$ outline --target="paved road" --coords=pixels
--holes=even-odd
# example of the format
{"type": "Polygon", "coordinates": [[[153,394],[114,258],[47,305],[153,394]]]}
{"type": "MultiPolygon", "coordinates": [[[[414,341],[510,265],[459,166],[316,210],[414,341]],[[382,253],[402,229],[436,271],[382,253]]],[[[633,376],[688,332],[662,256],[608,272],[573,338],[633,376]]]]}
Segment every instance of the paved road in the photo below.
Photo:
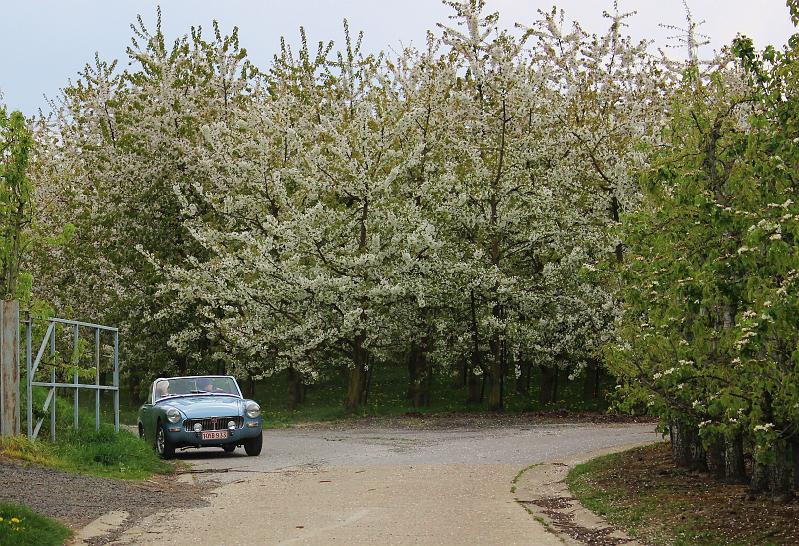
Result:
{"type": "Polygon", "coordinates": [[[125,532],[118,544],[503,544],[561,544],[515,502],[509,488],[514,477],[522,468],[535,463],[550,462],[605,448],[658,441],[653,425],[579,425],[518,425],[484,428],[459,427],[446,430],[418,430],[375,428],[344,430],[282,430],[265,432],[265,448],[260,457],[246,457],[240,449],[228,457],[219,450],[193,451],[181,456],[198,471],[195,477],[223,482],[207,507],[161,513],[151,516],[125,532]]]}

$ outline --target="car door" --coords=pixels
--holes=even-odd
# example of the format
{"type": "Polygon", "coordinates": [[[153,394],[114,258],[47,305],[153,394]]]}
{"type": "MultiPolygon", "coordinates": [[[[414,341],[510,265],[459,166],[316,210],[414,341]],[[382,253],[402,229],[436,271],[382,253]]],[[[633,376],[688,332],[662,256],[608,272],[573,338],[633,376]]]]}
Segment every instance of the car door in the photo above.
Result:
{"type": "Polygon", "coordinates": [[[153,407],[152,403],[153,389],[151,386],[150,393],[150,399],[146,403],[142,405],[139,411],[139,421],[142,426],[144,434],[144,439],[149,442],[155,442],[155,434],[153,422],[153,407]]]}

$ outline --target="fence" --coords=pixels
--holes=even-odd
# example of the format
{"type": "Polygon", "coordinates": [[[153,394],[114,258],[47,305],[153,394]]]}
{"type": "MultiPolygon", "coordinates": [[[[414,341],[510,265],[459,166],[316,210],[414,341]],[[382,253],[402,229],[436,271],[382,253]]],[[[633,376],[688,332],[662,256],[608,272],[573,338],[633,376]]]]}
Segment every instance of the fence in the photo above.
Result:
{"type": "Polygon", "coordinates": [[[79,397],[81,389],[95,392],[95,426],[99,430],[100,422],[100,391],[113,391],[114,423],[115,430],[119,432],[119,334],[117,328],[96,324],[57,318],[48,318],[48,327],[34,360],[32,350],[33,324],[29,314],[25,320],[27,409],[27,434],[30,439],[36,439],[44,422],[44,417],[40,418],[34,427],[33,422],[33,387],[47,387],[49,391],[43,406],[43,413],[50,409],[50,429],[52,442],[56,440],[56,389],[72,389],[74,398],[73,426],[77,430],[79,423],[79,397]],[[55,366],[51,366],[49,381],[35,381],[35,375],[48,348],[52,359],[56,354],[56,340],[59,327],[71,329],[73,358],[78,353],[81,328],[93,331],[95,380],[94,384],[81,384],[78,369],[74,370],[72,383],[58,382],[55,366]],[[101,338],[103,334],[113,336],[113,385],[100,385],[101,338]]]}

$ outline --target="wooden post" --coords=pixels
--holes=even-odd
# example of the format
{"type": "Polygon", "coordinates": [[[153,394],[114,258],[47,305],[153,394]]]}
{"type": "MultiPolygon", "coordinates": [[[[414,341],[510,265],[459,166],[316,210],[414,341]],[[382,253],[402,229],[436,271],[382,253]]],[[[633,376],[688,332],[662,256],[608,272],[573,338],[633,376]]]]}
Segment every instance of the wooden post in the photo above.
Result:
{"type": "Polygon", "coordinates": [[[19,383],[20,379],[19,360],[19,300],[5,300],[0,305],[0,436],[12,436],[20,433],[20,394],[19,383]]]}

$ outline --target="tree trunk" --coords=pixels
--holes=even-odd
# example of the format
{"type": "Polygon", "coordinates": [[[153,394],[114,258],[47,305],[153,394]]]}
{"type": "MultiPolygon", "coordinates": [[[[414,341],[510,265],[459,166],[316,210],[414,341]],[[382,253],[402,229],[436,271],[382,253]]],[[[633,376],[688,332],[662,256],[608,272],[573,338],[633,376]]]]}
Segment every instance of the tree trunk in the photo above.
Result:
{"type": "Polygon", "coordinates": [[[408,367],[411,372],[408,389],[410,394],[410,398],[414,408],[428,407],[430,396],[429,390],[430,384],[430,372],[425,348],[423,344],[419,344],[413,343],[409,352],[408,359],[408,367]]]}
{"type": "Polygon", "coordinates": [[[289,367],[287,376],[288,382],[288,401],[289,409],[294,409],[304,401],[304,391],[302,379],[300,375],[293,367],[289,367]]]}
{"type": "Polygon", "coordinates": [[[718,436],[711,441],[707,450],[707,465],[710,472],[715,476],[719,478],[724,478],[726,475],[725,452],[726,446],[723,436],[718,436]]]}
{"type": "Polygon", "coordinates": [[[467,403],[472,404],[478,404],[481,400],[481,387],[480,378],[473,371],[478,368],[473,368],[467,373],[468,393],[467,403]]]}
{"type": "Polygon", "coordinates": [[[361,402],[362,405],[367,403],[369,394],[370,394],[372,382],[374,366],[374,360],[373,356],[367,353],[366,357],[367,361],[365,385],[363,391],[361,402]]]}
{"type": "Polygon", "coordinates": [[[415,391],[415,387],[417,380],[417,367],[416,360],[417,358],[416,353],[418,349],[415,342],[411,343],[411,347],[406,356],[406,361],[408,372],[408,383],[406,391],[406,399],[413,402],[415,391]]]}
{"type": "Polygon", "coordinates": [[[755,459],[753,466],[753,472],[748,490],[753,493],[761,493],[767,490],[769,485],[769,470],[768,465],[755,459]]]}
{"type": "Polygon", "coordinates": [[[552,401],[556,403],[558,400],[559,395],[560,381],[560,367],[555,367],[553,371],[554,374],[552,390],[552,398],[551,396],[552,401]]]}
{"type": "Polygon", "coordinates": [[[529,377],[531,365],[526,361],[522,360],[519,365],[520,373],[515,382],[516,393],[525,396],[529,394],[529,377]]]}
{"type": "MultiPolygon", "coordinates": [[[[611,197],[611,217],[614,223],[618,223],[620,219],[620,204],[617,197],[614,193],[611,197]]],[[[624,257],[623,252],[623,247],[622,243],[618,243],[615,248],[615,253],[616,260],[619,264],[623,263],[624,257]]]]}
{"type": "Polygon", "coordinates": [[[354,411],[363,403],[366,391],[367,375],[367,352],[362,345],[366,337],[362,334],[358,334],[353,343],[352,354],[353,364],[348,370],[348,386],[345,404],[346,411],[354,411]]]}
{"type": "Polygon", "coordinates": [[[490,364],[488,381],[489,379],[488,411],[500,411],[503,409],[502,390],[502,379],[503,374],[500,348],[499,335],[495,334],[490,344],[492,349],[493,357],[490,364]]]}
{"type": "Polygon", "coordinates": [[[790,444],[792,453],[793,479],[793,484],[795,489],[799,489],[799,439],[795,435],[791,440],[790,444]]]}
{"type": "Polygon", "coordinates": [[[727,482],[741,484],[746,483],[747,478],[746,474],[744,457],[742,433],[738,432],[725,438],[725,478],[727,482]]]}
{"type": "Polygon", "coordinates": [[[549,366],[539,366],[540,374],[540,380],[539,403],[541,406],[545,406],[553,401],[553,389],[555,381],[555,369],[549,366]]]}
{"type": "Polygon", "coordinates": [[[254,377],[252,373],[248,373],[248,377],[247,388],[248,397],[252,399],[253,398],[255,397],[255,382],[254,377]]]}
{"type": "Polygon", "coordinates": [[[690,444],[683,427],[678,424],[672,424],[670,428],[671,448],[673,460],[676,466],[684,468],[689,468],[691,459],[690,444]]]}
{"type": "MultiPolygon", "coordinates": [[[[489,388],[488,407],[489,411],[502,411],[503,407],[503,393],[504,373],[505,369],[504,362],[505,357],[503,347],[504,344],[502,340],[499,332],[494,332],[489,343],[492,356],[489,371],[489,388]]],[[[494,305],[492,309],[492,315],[497,321],[501,321],[503,313],[502,309],[500,305],[494,305]]]]}
{"type": "Polygon", "coordinates": [[[696,426],[683,423],[674,423],[671,430],[672,446],[672,452],[675,464],[680,467],[686,468],[691,470],[706,471],[707,469],[706,454],[703,448],[698,434],[698,430],[696,426]]]}
{"type": "MultiPolygon", "coordinates": [[[[130,405],[133,407],[140,405],[141,401],[141,393],[139,389],[138,380],[131,374],[128,378],[128,397],[130,405]]],[[[101,385],[107,385],[108,383],[107,372],[101,372],[100,377],[100,381],[101,385]]],[[[105,392],[101,391],[101,400],[103,400],[105,392]]]]}
{"type": "Polygon", "coordinates": [[[468,373],[468,380],[469,392],[467,402],[473,404],[482,402],[484,379],[485,374],[483,374],[483,384],[478,388],[478,379],[474,372],[480,367],[481,361],[479,347],[479,338],[478,325],[476,315],[476,298],[473,288],[470,292],[471,328],[472,347],[471,358],[471,368],[468,373]]]}
{"type": "Polygon", "coordinates": [[[600,385],[600,378],[601,368],[597,362],[591,361],[584,370],[583,385],[583,400],[588,401],[595,400],[599,397],[600,385]]]}
{"type": "Polygon", "coordinates": [[[793,499],[793,483],[791,453],[790,447],[786,441],[782,440],[778,440],[775,444],[774,448],[774,460],[773,464],[769,465],[769,492],[771,496],[783,502],[786,502],[793,499]]]}
{"type": "Polygon", "coordinates": [[[181,354],[176,360],[176,366],[179,372],[179,376],[185,376],[189,374],[187,372],[188,368],[188,364],[187,357],[181,354]]]}
{"type": "Polygon", "coordinates": [[[703,472],[708,472],[707,453],[698,434],[698,428],[693,427],[694,432],[692,437],[691,450],[691,466],[692,470],[703,472]]]}

